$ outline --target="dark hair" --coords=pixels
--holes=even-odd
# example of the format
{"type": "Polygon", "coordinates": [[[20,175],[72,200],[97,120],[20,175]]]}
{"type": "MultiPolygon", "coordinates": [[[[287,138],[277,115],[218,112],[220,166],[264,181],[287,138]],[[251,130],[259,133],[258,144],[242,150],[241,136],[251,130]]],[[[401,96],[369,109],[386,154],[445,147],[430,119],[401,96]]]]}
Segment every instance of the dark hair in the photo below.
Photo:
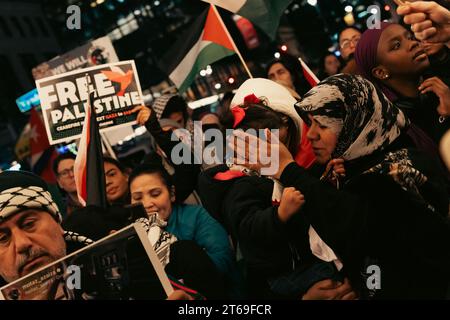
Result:
{"type": "Polygon", "coordinates": [[[360,33],[361,35],[363,32],[363,30],[357,27],[353,26],[348,26],[344,28],[339,31],[338,36],[338,44],[340,48],[340,41],[341,35],[345,30],[352,29],[360,33]]]}
{"type": "Polygon", "coordinates": [[[161,118],[169,118],[169,116],[173,113],[177,112],[181,112],[185,123],[188,119],[188,115],[187,110],[188,106],[185,100],[181,97],[177,95],[175,95],[168,101],[161,115],[161,118]]]}
{"type": "Polygon", "coordinates": [[[115,166],[123,173],[126,174],[127,172],[127,168],[121,163],[117,160],[109,156],[105,156],[104,154],[103,159],[103,161],[114,165],[115,166]]]}
{"type": "Polygon", "coordinates": [[[287,119],[288,136],[287,147],[292,154],[295,155],[299,144],[299,130],[292,119],[288,116],[280,112],[274,111],[270,107],[266,106],[262,100],[261,104],[246,104],[242,106],[237,106],[234,108],[245,108],[245,116],[241,122],[237,125],[235,129],[244,129],[242,130],[255,129],[257,130],[266,128],[271,129],[280,129],[285,123],[284,117],[287,119]]]}
{"type": "Polygon", "coordinates": [[[295,90],[300,96],[302,96],[311,89],[311,85],[309,83],[305,78],[303,74],[303,69],[298,59],[288,54],[284,53],[278,58],[270,61],[266,68],[266,78],[268,78],[269,70],[274,64],[279,63],[283,65],[290,73],[295,90]]]}
{"type": "Polygon", "coordinates": [[[131,173],[128,180],[128,184],[131,193],[131,191],[130,187],[133,180],[142,175],[149,174],[158,174],[161,179],[168,189],[169,191],[172,189],[173,183],[172,177],[169,174],[164,168],[162,165],[155,164],[151,163],[143,163],[134,169],[131,173]]]}
{"type": "Polygon", "coordinates": [[[128,225],[127,220],[129,214],[129,210],[121,206],[117,206],[113,205],[106,208],[90,205],[88,206],[75,209],[68,217],[66,217],[62,224],[64,230],[72,231],[96,241],[110,234],[110,230],[119,230],[128,225]]]}
{"type": "MultiPolygon", "coordinates": [[[[343,63],[340,58],[341,57],[336,56],[335,54],[331,52],[327,52],[326,54],[322,55],[320,59],[319,72],[319,79],[322,80],[326,78],[331,75],[328,75],[325,70],[325,62],[327,57],[329,56],[333,56],[338,59],[338,60],[341,64],[341,68],[343,63]]],[[[339,69],[340,69],[339,67],[338,71],[339,73],[339,69]]]]}
{"type": "Polygon", "coordinates": [[[52,165],[52,169],[55,175],[58,176],[58,169],[60,162],[64,160],[69,159],[75,160],[76,158],[76,157],[73,153],[69,152],[61,154],[59,154],[53,161],[52,165]]]}

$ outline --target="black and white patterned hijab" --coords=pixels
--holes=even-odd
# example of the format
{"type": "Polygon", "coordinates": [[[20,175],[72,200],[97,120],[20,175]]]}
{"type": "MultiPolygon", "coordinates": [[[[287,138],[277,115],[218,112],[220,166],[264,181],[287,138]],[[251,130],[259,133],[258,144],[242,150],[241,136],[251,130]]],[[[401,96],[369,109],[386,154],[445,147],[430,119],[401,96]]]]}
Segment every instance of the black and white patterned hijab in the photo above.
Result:
{"type": "Polygon", "coordinates": [[[347,161],[359,158],[379,150],[383,150],[397,138],[408,123],[408,121],[402,111],[393,105],[371,82],[360,76],[344,74],[338,74],[325,79],[307,93],[301,101],[296,104],[297,111],[307,124],[312,125],[308,115],[310,115],[321,124],[330,128],[337,135],[338,139],[331,158],[342,158],[347,161]]]}

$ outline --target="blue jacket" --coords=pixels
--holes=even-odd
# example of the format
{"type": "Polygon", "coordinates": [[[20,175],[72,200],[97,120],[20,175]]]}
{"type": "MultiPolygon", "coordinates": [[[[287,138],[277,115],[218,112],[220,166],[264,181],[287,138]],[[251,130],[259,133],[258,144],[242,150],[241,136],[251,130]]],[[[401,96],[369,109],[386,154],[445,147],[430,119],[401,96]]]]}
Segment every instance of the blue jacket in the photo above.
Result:
{"type": "Polygon", "coordinates": [[[229,240],[225,229],[213,218],[209,214],[203,207],[190,205],[174,205],[165,230],[175,235],[180,240],[194,240],[199,246],[205,250],[220,272],[224,274],[229,274],[235,272],[235,263],[229,240]]]}

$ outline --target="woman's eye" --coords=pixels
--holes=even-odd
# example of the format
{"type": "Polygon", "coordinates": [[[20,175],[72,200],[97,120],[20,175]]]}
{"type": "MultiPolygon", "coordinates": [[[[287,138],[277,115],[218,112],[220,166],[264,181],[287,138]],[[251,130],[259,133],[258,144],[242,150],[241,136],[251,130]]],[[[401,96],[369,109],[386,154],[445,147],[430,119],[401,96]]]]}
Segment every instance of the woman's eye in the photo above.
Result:
{"type": "Polygon", "coordinates": [[[162,193],[160,192],[152,192],[151,195],[153,197],[157,197],[162,193]]]}
{"type": "Polygon", "coordinates": [[[400,42],[398,41],[397,40],[394,44],[393,49],[395,50],[400,48],[400,42]]]}

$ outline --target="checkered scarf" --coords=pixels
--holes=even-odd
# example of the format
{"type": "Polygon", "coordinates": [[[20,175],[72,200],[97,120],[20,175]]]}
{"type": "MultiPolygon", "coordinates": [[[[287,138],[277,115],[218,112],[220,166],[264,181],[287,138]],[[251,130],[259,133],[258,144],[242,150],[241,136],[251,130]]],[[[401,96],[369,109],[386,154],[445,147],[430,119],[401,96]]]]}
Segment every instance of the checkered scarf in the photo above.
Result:
{"type": "Polygon", "coordinates": [[[153,104],[152,107],[152,108],[155,112],[158,119],[158,120],[161,119],[163,113],[170,99],[177,95],[174,94],[164,94],[156,99],[153,104]]]}
{"type": "Polygon", "coordinates": [[[369,81],[359,76],[344,74],[338,74],[321,81],[317,86],[310,90],[296,106],[297,110],[302,118],[309,126],[312,122],[307,115],[311,115],[316,121],[332,130],[338,138],[332,158],[342,158],[347,161],[363,157],[384,149],[392,143],[409,123],[401,110],[396,107],[369,81]]]}
{"type": "Polygon", "coordinates": [[[140,223],[147,232],[148,237],[161,263],[164,268],[170,261],[170,245],[177,241],[176,236],[164,230],[167,225],[167,222],[160,219],[156,214],[152,214],[147,218],[140,218],[135,221],[140,223]]]}
{"type": "Polygon", "coordinates": [[[38,186],[29,186],[25,187],[15,187],[3,190],[0,193],[0,223],[16,213],[28,209],[36,209],[43,210],[49,213],[61,224],[62,218],[56,203],[53,200],[49,192],[38,186]]]}

